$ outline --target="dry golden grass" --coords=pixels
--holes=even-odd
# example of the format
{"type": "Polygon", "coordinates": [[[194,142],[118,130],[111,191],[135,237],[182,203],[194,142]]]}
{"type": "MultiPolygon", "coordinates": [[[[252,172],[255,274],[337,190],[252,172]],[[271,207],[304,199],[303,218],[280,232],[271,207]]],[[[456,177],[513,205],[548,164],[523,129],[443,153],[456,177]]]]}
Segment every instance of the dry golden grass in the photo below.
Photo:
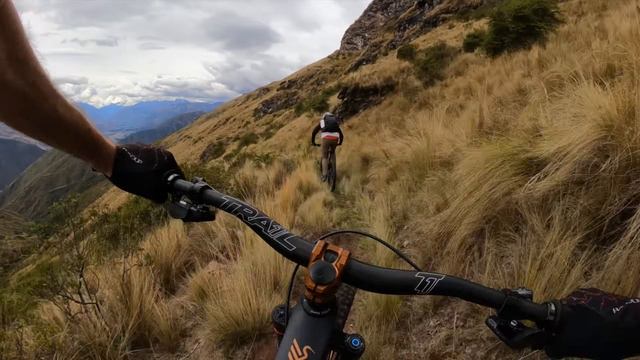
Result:
{"type": "Polygon", "coordinates": [[[162,289],[170,293],[175,292],[179,283],[192,266],[194,258],[193,250],[191,248],[191,241],[187,234],[184,223],[178,221],[172,221],[167,225],[156,230],[148,236],[142,246],[145,261],[155,273],[160,282],[162,289]]]}
{"type": "Polygon", "coordinates": [[[128,268],[107,268],[98,270],[93,280],[100,283],[100,290],[95,298],[99,300],[99,307],[92,305],[82,305],[70,302],[64,307],[56,307],[45,302],[40,309],[41,319],[55,336],[46,343],[52,357],[64,359],[120,359],[127,358],[134,353],[136,349],[146,349],[150,351],[174,351],[180,346],[183,329],[180,306],[172,305],[164,298],[152,271],[146,267],[133,266],[128,268]]]}
{"type": "MultiPolygon", "coordinates": [[[[336,71],[330,82],[369,84],[397,81],[400,87],[381,104],[350,119],[344,126],[346,141],[338,151],[338,192],[331,195],[317,177],[316,152],[308,147],[308,134],[316,119],[308,115],[296,117],[289,110],[261,119],[284,125],[273,137],[250,147],[257,153],[273,153],[279,157],[271,166],[246,164],[233,180],[240,195],[295,232],[313,237],[337,225],[364,228],[405,249],[426,269],[465,277],[495,287],[532,287],[538,300],[560,297],[580,286],[595,286],[631,296],[640,292],[640,268],[639,212],[640,179],[640,21],[637,0],[571,0],[562,4],[566,22],[546,45],[491,60],[479,54],[461,54],[446,71],[447,79],[428,89],[423,88],[394,52],[342,79],[336,71]]],[[[270,309],[282,300],[290,265],[236,219],[221,214],[215,223],[184,227],[173,222],[149,235],[141,253],[125,262],[137,265],[122,273],[121,265],[97,271],[105,321],[89,311],[77,322],[52,311],[44,318],[58,333],[57,341],[65,347],[62,358],[125,358],[133,350],[173,351],[193,341],[232,357],[237,349],[267,332],[270,309]]],[[[453,301],[434,301],[360,294],[354,309],[356,331],[363,333],[368,343],[367,358],[518,358],[526,354],[513,352],[498,344],[481,323],[488,310],[453,301]]],[[[166,141],[182,160],[196,160],[209,141],[229,140],[244,131],[263,127],[252,116],[255,106],[276,92],[272,89],[259,98],[251,94],[236,100],[214,114],[166,141]]],[[[413,42],[422,48],[442,39],[459,46],[466,31],[485,25],[478,22],[441,27],[413,42]]],[[[382,265],[406,267],[385,250],[365,243],[355,248],[357,256],[382,265]]],[[[349,59],[326,59],[289,78],[305,77],[349,59]]]]}

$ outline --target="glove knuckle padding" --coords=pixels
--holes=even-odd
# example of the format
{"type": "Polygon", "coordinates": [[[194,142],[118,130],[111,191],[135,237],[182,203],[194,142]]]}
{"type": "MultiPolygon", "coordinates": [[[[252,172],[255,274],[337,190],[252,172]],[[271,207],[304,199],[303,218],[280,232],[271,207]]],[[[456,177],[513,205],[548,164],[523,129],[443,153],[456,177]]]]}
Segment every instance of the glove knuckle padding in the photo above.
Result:
{"type": "Polygon", "coordinates": [[[161,204],[166,200],[168,191],[166,183],[166,176],[174,172],[183,175],[172,154],[166,150],[156,147],[134,144],[129,144],[117,147],[112,174],[113,175],[109,178],[114,185],[126,191],[146,198],[161,204]]]}
{"type": "Polygon", "coordinates": [[[595,289],[581,289],[574,292],[560,303],[559,322],[554,332],[550,337],[545,348],[548,355],[555,358],[573,356],[602,359],[617,359],[640,354],[640,300],[626,298],[611,294],[595,289]]]}

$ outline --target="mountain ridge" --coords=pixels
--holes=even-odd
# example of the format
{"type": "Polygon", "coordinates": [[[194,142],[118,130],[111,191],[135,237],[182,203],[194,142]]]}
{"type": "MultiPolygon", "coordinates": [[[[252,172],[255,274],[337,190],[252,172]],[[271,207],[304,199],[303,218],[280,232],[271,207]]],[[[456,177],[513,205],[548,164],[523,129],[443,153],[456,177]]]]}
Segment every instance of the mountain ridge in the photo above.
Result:
{"type": "Polygon", "coordinates": [[[85,113],[100,130],[112,136],[117,139],[121,138],[133,132],[152,129],[168,119],[181,114],[198,111],[209,112],[219,106],[224,102],[218,101],[210,103],[200,102],[192,102],[182,99],[175,100],[156,100],[144,101],[131,105],[121,105],[113,104],[98,108],[86,103],[77,103],[78,108],[85,113]]]}
{"type": "MultiPolygon", "coordinates": [[[[0,209],[10,211],[30,220],[40,221],[46,217],[49,207],[55,202],[61,200],[74,193],[80,194],[83,207],[94,201],[109,186],[103,175],[93,171],[89,165],[72,156],[57,150],[50,150],[21,171],[19,175],[0,192],[0,209]]],[[[135,132],[121,140],[127,143],[132,142],[149,144],[157,141],[174,132],[178,131],[194,121],[201,116],[203,112],[192,112],[178,115],[164,121],[156,128],[135,132]]]]}

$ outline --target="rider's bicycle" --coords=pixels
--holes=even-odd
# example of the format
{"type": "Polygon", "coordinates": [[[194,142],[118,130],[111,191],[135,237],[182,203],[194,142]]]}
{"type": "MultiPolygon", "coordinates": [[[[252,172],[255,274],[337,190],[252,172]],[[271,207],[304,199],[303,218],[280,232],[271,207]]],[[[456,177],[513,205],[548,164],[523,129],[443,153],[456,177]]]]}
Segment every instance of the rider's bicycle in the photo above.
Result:
{"type": "Polygon", "coordinates": [[[259,210],[244,202],[215,190],[202,180],[197,178],[191,183],[174,174],[166,179],[173,195],[168,211],[172,217],[188,222],[215,220],[214,209],[219,209],[237,217],[253,230],[270,246],[286,258],[307,269],[304,280],[305,292],[296,305],[291,307],[289,303],[295,271],[289,286],[289,295],[285,304],[275,308],[272,313],[274,331],[278,334],[279,344],[276,360],[359,359],[365,351],[365,341],[361,335],[345,333],[343,329],[356,289],[384,294],[403,295],[437,295],[455,297],[496,310],[496,314],[488,317],[485,323],[498,338],[514,349],[530,348],[539,349],[543,347],[548,334],[555,329],[557,321],[557,308],[552,302],[539,304],[532,301],[532,292],[526,289],[498,290],[452,276],[420,270],[418,266],[392,246],[381,240],[363,232],[348,230],[332,232],[311,243],[293,234],[259,210]],[[354,233],[372,237],[393,251],[414,267],[415,271],[384,268],[362,262],[353,258],[348,250],[325,241],[329,237],[344,233],[354,233]],[[533,321],[533,326],[525,325],[522,320],[533,321]]]}
{"type": "MultiPolygon", "coordinates": [[[[329,186],[331,192],[335,191],[337,180],[337,170],[336,159],[335,148],[329,147],[328,151],[327,162],[327,172],[325,180],[329,186]]],[[[319,163],[319,169],[321,175],[322,173],[322,159],[319,163]]],[[[318,146],[320,145],[315,145],[318,146]]]]}
{"type": "Polygon", "coordinates": [[[327,160],[328,164],[327,169],[326,180],[332,192],[335,191],[337,175],[336,160],[335,148],[329,148],[327,160]]]}

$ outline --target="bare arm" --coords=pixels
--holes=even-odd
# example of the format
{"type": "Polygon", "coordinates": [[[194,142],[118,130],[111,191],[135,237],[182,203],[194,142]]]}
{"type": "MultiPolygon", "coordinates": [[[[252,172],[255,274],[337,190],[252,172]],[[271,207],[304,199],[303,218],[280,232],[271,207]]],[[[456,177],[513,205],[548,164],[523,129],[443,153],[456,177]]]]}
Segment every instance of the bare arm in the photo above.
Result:
{"type": "Polygon", "coordinates": [[[111,175],[116,149],[113,143],[99,133],[85,117],[58,92],[39,63],[28,41],[16,11],[11,1],[0,0],[0,121],[29,136],[77,157],[91,164],[94,168],[108,176],[111,175]]]}

